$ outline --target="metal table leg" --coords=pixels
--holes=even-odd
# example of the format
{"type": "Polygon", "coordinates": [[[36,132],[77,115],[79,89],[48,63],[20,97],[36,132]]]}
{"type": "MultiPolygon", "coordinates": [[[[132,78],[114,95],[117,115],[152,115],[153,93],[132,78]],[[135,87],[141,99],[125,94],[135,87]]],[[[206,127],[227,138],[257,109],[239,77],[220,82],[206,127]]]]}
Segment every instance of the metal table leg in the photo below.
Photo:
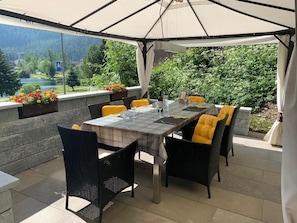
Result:
{"type": "Polygon", "coordinates": [[[153,203],[159,204],[161,200],[161,166],[160,164],[156,164],[155,160],[153,166],[153,203]]]}

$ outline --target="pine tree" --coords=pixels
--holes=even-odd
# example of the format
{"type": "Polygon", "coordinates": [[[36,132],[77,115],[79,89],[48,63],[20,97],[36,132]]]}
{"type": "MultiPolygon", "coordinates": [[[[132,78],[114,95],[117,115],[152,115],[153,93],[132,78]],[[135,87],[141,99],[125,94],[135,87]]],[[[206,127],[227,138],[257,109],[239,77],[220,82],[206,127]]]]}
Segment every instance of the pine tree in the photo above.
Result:
{"type": "Polygon", "coordinates": [[[67,82],[66,80],[68,86],[72,87],[72,91],[74,91],[74,86],[80,86],[80,82],[78,78],[78,76],[74,70],[72,66],[70,69],[70,70],[69,74],[67,78],[67,82]]]}
{"type": "Polygon", "coordinates": [[[2,97],[5,95],[4,94],[8,95],[12,95],[16,94],[14,93],[19,90],[22,84],[21,85],[20,80],[17,76],[17,73],[13,71],[13,70],[12,66],[8,63],[4,54],[0,48],[0,96],[2,97]]]}

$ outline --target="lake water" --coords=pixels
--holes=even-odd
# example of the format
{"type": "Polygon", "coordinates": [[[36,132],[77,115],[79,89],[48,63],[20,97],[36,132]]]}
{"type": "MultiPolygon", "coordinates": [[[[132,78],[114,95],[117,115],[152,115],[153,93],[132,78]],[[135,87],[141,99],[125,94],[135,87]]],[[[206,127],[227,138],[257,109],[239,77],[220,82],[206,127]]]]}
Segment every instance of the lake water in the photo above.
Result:
{"type": "Polygon", "coordinates": [[[55,80],[44,79],[32,78],[22,78],[21,81],[22,84],[26,84],[30,83],[30,84],[32,83],[39,84],[41,88],[41,91],[45,91],[52,90],[56,85],[60,85],[61,84],[57,84],[55,80]]]}

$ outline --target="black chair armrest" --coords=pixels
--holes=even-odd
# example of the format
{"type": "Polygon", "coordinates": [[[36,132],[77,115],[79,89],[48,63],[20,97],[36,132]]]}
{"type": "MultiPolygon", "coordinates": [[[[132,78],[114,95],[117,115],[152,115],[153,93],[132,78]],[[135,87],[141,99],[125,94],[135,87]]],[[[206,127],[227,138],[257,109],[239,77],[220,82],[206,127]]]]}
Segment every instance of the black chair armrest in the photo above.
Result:
{"type": "Polygon", "coordinates": [[[102,148],[103,149],[113,151],[117,151],[123,149],[123,148],[112,146],[101,143],[98,142],[98,148],[102,148]]]}

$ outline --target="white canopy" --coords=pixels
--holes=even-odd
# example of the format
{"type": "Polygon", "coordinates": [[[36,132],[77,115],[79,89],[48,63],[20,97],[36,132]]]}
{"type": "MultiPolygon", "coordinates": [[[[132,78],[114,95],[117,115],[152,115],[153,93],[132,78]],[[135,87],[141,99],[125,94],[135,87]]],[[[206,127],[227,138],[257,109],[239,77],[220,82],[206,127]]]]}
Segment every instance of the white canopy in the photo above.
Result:
{"type": "Polygon", "coordinates": [[[112,38],[124,40],[141,41],[172,41],[177,45],[180,41],[210,38],[218,38],[252,36],[257,36],[286,33],[291,29],[295,27],[294,18],[294,0],[288,0],[202,0],[102,0],[98,1],[90,0],[79,1],[67,0],[59,1],[55,0],[49,1],[23,0],[0,0],[0,19],[2,24],[15,25],[62,32],[66,32],[74,34],[84,34],[96,36],[103,38],[112,38]]]}
{"type": "MultiPolygon", "coordinates": [[[[0,23],[5,24],[53,31],[77,35],[87,35],[100,38],[111,39],[136,45],[138,49],[137,53],[138,71],[143,94],[147,91],[152,67],[153,49],[160,49],[181,50],[186,47],[203,46],[217,46],[251,44],[276,42],[280,40],[284,34],[292,35],[295,31],[295,0],[153,0],[62,0],[41,1],[31,0],[0,0],[0,23]]],[[[297,104],[296,95],[297,83],[296,78],[297,70],[296,66],[297,50],[293,49],[295,53],[291,58],[290,64],[284,82],[278,84],[284,86],[285,97],[283,102],[284,126],[282,172],[282,198],[284,222],[289,223],[297,222],[297,170],[297,148],[297,139],[296,135],[297,131],[296,117],[297,104]]],[[[284,69],[279,65],[278,75],[284,75],[284,69]]],[[[282,64],[288,64],[284,62],[287,54],[280,53],[285,56],[282,60],[282,64]]]]}

